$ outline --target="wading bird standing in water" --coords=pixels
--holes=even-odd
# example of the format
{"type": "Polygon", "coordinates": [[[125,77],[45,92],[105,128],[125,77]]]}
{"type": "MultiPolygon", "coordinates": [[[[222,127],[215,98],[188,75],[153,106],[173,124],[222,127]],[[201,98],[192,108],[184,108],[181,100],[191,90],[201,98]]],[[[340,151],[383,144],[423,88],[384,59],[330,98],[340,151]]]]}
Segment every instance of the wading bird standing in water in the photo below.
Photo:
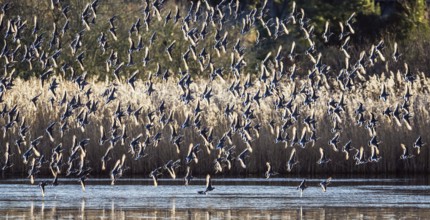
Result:
{"type": "Polygon", "coordinates": [[[206,189],[203,191],[198,191],[198,194],[207,194],[209,192],[214,190],[216,188],[212,186],[212,181],[210,176],[209,173],[206,177],[206,189]]]}
{"type": "Polygon", "coordinates": [[[326,192],[327,187],[331,182],[332,178],[330,177],[327,179],[322,181],[320,184],[321,187],[323,192],[326,192]]]}
{"type": "Polygon", "coordinates": [[[304,179],[297,188],[297,190],[300,190],[300,197],[302,197],[303,193],[303,191],[307,188],[306,181],[305,179],[304,179]]]}
{"type": "Polygon", "coordinates": [[[47,184],[47,182],[43,181],[39,183],[39,186],[41,190],[42,196],[43,197],[45,197],[45,187],[47,184]]]}

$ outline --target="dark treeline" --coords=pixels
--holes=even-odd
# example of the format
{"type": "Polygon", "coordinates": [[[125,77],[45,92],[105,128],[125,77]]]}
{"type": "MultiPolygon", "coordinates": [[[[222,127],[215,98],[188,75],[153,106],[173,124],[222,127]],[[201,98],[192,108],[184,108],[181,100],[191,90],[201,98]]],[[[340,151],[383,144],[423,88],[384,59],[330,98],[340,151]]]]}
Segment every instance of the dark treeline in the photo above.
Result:
{"type": "MultiPolygon", "coordinates": [[[[337,48],[340,42],[338,36],[334,36],[325,44],[320,36],[324,31],[324,25],[326,21],[330,21],[330,31],[335,32],[341,31],[338,23],[347,19],[354,13],[354,27],[357,34],[351,35],[351,51],[362,51],[372,42],[383,40],[388,47],[392,47],[395,41],[404,49],[403,59],[412,66],[426,74],[430,73],[430,66],[426,66],[430,42],[429,20],[428,20],[425,0],[413,1],[386,1],[376,2],[372,0],[354,0],[350,1],[334,0],[327,1],[307,0],[300,0],[295,3],[298,9],[303,9],[306,14],[306,18],[314,28],[315,41],[318,49],[328,53],[337,48]]],[[[92,26],[92,30],[85,33],[82,38],[86,51],[84,62],[92,63],[93,65],[87,69],[89,74],[104,80],[106,76],[113,77],[105,71],[104,64],[110,53],[100,51],[97,41],[101,33],[109,29],[109,19],[113,16],[118,17],[116,31],[120,37],[127,37],[132,24],[141,17],[143,23],[142,14],[145,10],[145,4],[139,0],[126,0],[122,1],[104,0],[98,9],[98,17],[93,21],[98,23],[92,26]]],[[[45,30],[40,37],[44,38],[42,44],[50,44],[50,36],[55,29],[60,33],[67,23],[61,10],[52,10],[50,1],[22,0],[19,5],[11,1],[9,15],[19,15],[19,19],[27,21],[25,26],[32,27],[34,18],[37,17],[39,28],[45,30]]],[[[289,15],[293,1],[284,1],[268,0],[266,1],[239,1],[239,18],[228,18],[230,24],[240,27],[242,15],[266,3],[265,19],[271,20],[272,26],[275,19],[285,20],[289,15]]],[[[67,5],[68,17],[68,31],[60,36],[58,43],[66,45],[74,39],[76,33],[86,28],[82,22],[69,22],[81,20],[81,11],[88,2],[82,0],[61,0],[61,5],[67,5]]],[[[253,56],[261,58],[279,44],[289,44],[294,36],[280,36],[275,42],[268,40],[261,43],[255,50],[253,56]]],[[[143,39],[149,39],[154,32],[162,38],[172,29],[177,35],[181,33],[180,26],[155,27],[157,31],[147,31],[141,34],[143,39]]],[[[198,1],[167,1],[163,7],[174,11],[174,4],[185,12],[192,2],[196,5],[198,1]]],[[[29,71],[25,66],[15,65],[19,75],[27,78],[35,75],[34,71],[29,71]]],[[[127,51],[128,41],[111,42],[111,47],[118,48],[118,51],[127,51]]],[[[167,43],[167,41],[156,41],[153,45],[162,53],[167,43]]],[[[213,6],[219,3],[225,4],[232,2],[234,6],[237,1],[207,1],[213,6]]],[[[35,40],[26,33],[21,40],[27,43],[35,40]]],[[[262,26],[258,24],[254,28],[261,33],[262,38],[266,37],[262,26]]],[[[255,36],[249,34],[241,40],[247,42],[252,41],[255,36]]],[[[68,63],[73,63],[73,57],[66,56],[62,58],[68,63]]],[[[125,61],[127,54],[119,52],[118,56],[125,61]]],[[[147,69],[155,72],[157,67],[150,64],[147,69]]],[[[256,65],[248,65],[249,70],[255,69],[257,64],[251,63],[256,65]]],[[[301,41],[296,41],[298,47],[305,47],[301,41]]],[[[391,66],[396,69],[401,66],[391,66]]],[[[126,76],[130,73],[122,73],[126,76]]],[[[4,22],[4,26],[8,25],[4,22]]]]}

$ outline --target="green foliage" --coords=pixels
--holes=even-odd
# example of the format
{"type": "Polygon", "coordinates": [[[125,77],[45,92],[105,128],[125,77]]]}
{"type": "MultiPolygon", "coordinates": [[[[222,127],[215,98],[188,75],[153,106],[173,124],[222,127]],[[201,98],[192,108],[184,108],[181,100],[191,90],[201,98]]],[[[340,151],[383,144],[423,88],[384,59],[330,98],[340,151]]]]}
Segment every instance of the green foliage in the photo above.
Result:
{"type": "MultiPolygon", "coordinates": [[[[394,12],[382,15],[379,6],[375,4],[373,0],[329,0],[325,1],[311,0],[297,0],[297,12],[300,12],[300,7],[304,9],[306,19],[310,19],[309,24],[315,27],[315,38],[317,45],[322,45],[320,35],[324,30],[324,23],[329,20],[331,32],[339,32],[339,22],[343,22],[355,12],[354,27],[358,33],[350,38],[356,47],[362,49],[362,45],[389,38],[407,46],[410,41],[418,33],[422,36],[428,36],[428,23],[425,17],[425,0],[414,1],[410,0],[397,3],[393,6],[394,12]]],[[[136,43],[138,39],[137,35],[129,35],[128,31],[133,23],[139,18],[143,19],[142,12],[144,5],[139,1],[120,2],[111,0],[107,0],[100,4],[98,15],[94,25],[91,25],[91,31],[85,31],[82,41],[86,48],[76,53],[85,52],[85,57],[86,71],[89,76],[95,76],[102,80],[107,77],[113,77],[112,70],[106,71],[105,62],[113,51],[117,52],[120,62],[127,62],[127,51],[129,46],[128,37],[136,43]],[[109,18],[115,15],[119,18],[116,22],[119,41],[114,41],[109,34],[109,18]],[[97,39],[102,32],[107,36],[110,47],[103,53],[97,43],[97,39]]],[[[168,64],[162,68],[174,72],[180,68],[184,69],[180,57],[179,51],[186,51],[185,42],[179,25],[168,24],[164,26],[164,21],[153,21],[149,31],[143,30],[141,36],[146,46],[155,29],[158,40],[150,48],[153,62],[143,68],[143,73],[153,73],[157,71],[157,63],[168,64]],[[179,58],[166,63],[165,49],[174,39],[176,43],[173,56],[179,58]]],[[[40,28],[44,32],[39,34],[44,36],[43,48],[47,48],[54,26],[59,30],[63,27],[66,21],[60,10],[51,10],[49,1],[24,0],[14,5],[5,17],[10,18],[20,18],[27,21],[28,30],[22,40],[24,44],[29,45],[34,39],[29,32],[32,28],[34,15],[38,17],[40,28]]],[[[69,4],[70,30],[60,38],[64,48],[60,57],[61,63],[69,63],[75,70],[79,70],[79,66],[75,61],[77,53],[70,57],[69,43],[75,38],[77,32],[86,29],[81,20],[81,12],[89,1],[81,0],[68,0],[64,3],[69,4]]],[[[276,45],[270,41],[264,41],[255,47],[252,41],[257,30],[258,30],[262,38],[266,38],[264,29],[258,21],[251,32],[241,36],[242,43],[247,49],[246,57],[249,62],[244,68],[246,72],[252,72],[257,68],[260,60],[265,57],[268,52],[277,50],[276,45]]],[[[292,1],[280,0],[267,0],[267,7],[271,13],[267,13],[268,19],[274,16],[285,20],[291,11],[292,1]]],[[[32,76],[38,76],[44,69],[39,66],[35,66],[30,70],[24,62],[14,65],[19,75],[25,78],[32,76]]],[[[289,46],[294,39],[299,48],[307,49],[298,39],[302,37],[294,35],[299,31],[293,31],[290,36],[280,36],[277,40],[289,46]]],[[[241,28],[241,17],[227,22],[229,37],[238,35],[241,28]]],[[[220,66],[216,66],[227,70],[230,66],[230,55],[217,57],[212,50],[208,51],[220,66]]],[[[261,7],[263,1],[240,1],[240,10],[247,10],[257,7],[261,7]]],[[[196,51],[199,53],[203,47],[212,48],[214,43],[211,39],[200,43],[196,51]]],[[[120,74],[125,78],[136,69],[142,69],[140,64],[128,67],[127,70],[120,74]]],[[[190,74],[201,74],[200,66],[192,62],[190,66],[190,74]]],[[[163,10],[162,17],[170,10],[175,11],[175,2],[169,2],[163,10]]],[[[143,57],[143,52],[133,54],[133,60],[139,64],[143,57]]],[[[189,4],[181,2],[179,6],[184,16],[189,4]]],[[[215,33],[213,27],[206,38],[213,39],[215,33]]],[[[56,48],[44,51],[48,54],[52,54],[56,48]]],[[[10,39],[6,39],[9,45],[14,45],[10,39]]],[[[221,1],[208,1],[214,5],[221,1]]],[[[70,76],[72,72],[66,72],[65,76],[70,76]]],[[[158,20],[154,16],[152,20],[158,20]]],[[[236,42],[228,42],[232,45],[236,42]]],[[[81,70],[75,74],[81,74],[81,70]]],[[[196,27],[201,28],[199,23],[196,27]]]]}

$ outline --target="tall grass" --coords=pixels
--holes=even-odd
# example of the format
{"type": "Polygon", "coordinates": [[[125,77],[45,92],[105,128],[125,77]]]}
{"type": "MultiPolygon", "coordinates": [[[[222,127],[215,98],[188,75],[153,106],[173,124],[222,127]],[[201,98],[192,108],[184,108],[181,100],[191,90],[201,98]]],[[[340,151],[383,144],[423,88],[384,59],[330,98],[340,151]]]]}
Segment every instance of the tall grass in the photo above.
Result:
{"type": "MultiPolygon", "coordinates": [[[[36,137],[45,136],[38,150],[49,158],[52,148],[62,142],[66,159],[72,142],[72,135],[76,135],[78,139],[89,138],[91,142],[87,148],[87,161],[94,170],[93,174],[106,175],[122,154],[128,154],[128,142],[140,133],[144,134],[143,141],[146,136],[151,136],[158,132],[162,132],[162,140],[157,147],[151,145],[146,148],[149,156],[135,161],[129,155],[125,164],[130,167],[128,174],[146,175],[153,169],[172,159],[185,159],[190,143],[201,143],[204,150],[204,143],[197,130],[192,127],[181,130],[179,127],[188,115],[192,115],[198,101],[203,109],[202,113],[203,125],[213,128],[215,140],[214,145],[229,127],[231,120],[223,116],[223,110],[227,104],[236,106],[235,114],[241,115],[244,110],[242,105],[243,99],[238,99],[228,91],[230,80],[222,83],[218,80],[211,82],[205,79],[196,79],[191,88],[195,93],[195,100],[187,105],[179,100],[178,94],[182,93],[175,79],[165,82],[157,80],[154,84],[155,92],[150,96],[144,93],[146,86],[144,81],[137,81],[135,92],[125,83],[118,84],[117,99],[108,104],[104,104],[105,98],[101,96],[109,83],[93,82],[89,85],[94,91],[93,99],[100,102],[98,111],[89,117],[89,123],[83,133],[77,126],[73,118],[69,119],[70,129],[62,138],[59,134],[59,123],[54,128],[54,142],[48,140],[45,129],[51,121],[58,121],[65,107],[61,107],[55,102],[51,108],[49,100],[52,96],[45,86],[42,90],[37,79],[26,80],[16,79],[14,88],[5,95],[3,104],[9,107],[18,106],[20,116],[25,119],[30,127],[27,143],[36,137]],[[105,152],[109,144],[99,145],[100,132],[98,127],[103,126],[108,132],[118,102],[124,111],[128,104],[134,109],[143,106],[142,116],[136,125],[131,117],[126,117],[123,121],[130,137],[123,147],[119,142],[114,148],[112,158],[108,163],[108,171],[101,171],[101,157],[105,152]],[[168,110],[174,112],[174,124],[184,137],[180,153],[176,154],[176,149],[170,141],[170,128],[160,126],[157,122],[151,132],[146,132],[144,127],[148,120],[144,115],[156,110],[163,100],[168,110]],[[199,97],[207,85],[211,86],[214,95],[209,105],[199,97]],[[28,100],[43,91],[35,109],[28,100]]],[[[405,143],[410,148],[419,134],[426,140],[426,132],[429,128],[428,93],[422,90],[429,85],[427,78],[417,75],[417,80],[411,87],[412,94],[411,103],[413,107],[412,132],[404,126],[399,126],[383,117],[381,113],[384,108],[401,102],[401,97],[406,85],[399,75],[388,78],[375,76],[368,79],[359,89],[349,92],[340,92],[329,88],[318,91],[319,98],[313,105],[312,109],[315,113],[317,128],[316,133],[319,138],[313,147],[309,143],[304,149],[295,145],[299,162],[290,173],[383,173],[406,172],[427,172],[429,165],[428,161],[430,153],[426,147],[416,157],[406,161],[399,160],[402,150],[399,143],[405,143]],[[380,146],[381,162],[356,165],[352,158],[346,161],[343,153],[333,151],[327,142],[335,135],[329,131],[333,125],[331,116],[327,114],[327,102],[331,99],[338,100],[342,93],[347,105],[341,124],[340,146],[351,139],[353,147],[364,146],[366,155],[370,157],[370,148],[366,146],[370,138],[368,131],[363,127],[358,127],[355,122],[354,110],[358,107],[358,103],[363,103],[367,111],[366,118],[370,117],[369,112],[374,112],[380,122],[375,131],[382,142],[380,146]],[[332,161],[322,166],[317,164],[320,146],[324,149],[332,161]],[[391,94],[386,103],[379,99],[379,90],[384,83],[391,94]]],[[[238,161],[234,162],[231,170],[225,172],[224,175],[264,174],[265,164],[268,160],[275,169],[282,173],[286,173],[286,163],[292,148],[280,143],[275,143],[276,134],[272,133],[268,122],[273,119],[278,126],[282,126],[281,115],[274,107],[275,97],[269,97],[262,100],[259,107],[255,102],[251,105],[255,111],[256,119],[262,126],[258,137],[253,134],[254,139],[251,144],[253,151],[246,160],[247,170],[240,167],[238,161]]],[[[14,154],[11,158],[13,165],[6,173],[23,174],[27,168],[13,144],[18,137],[18,124],[1,139],[3,149],[6,142],[10,143],[14,154]]],[[[216,149],[209,152],[202,150],[198,156],[200,160],[198,164],[192,166],[193,172],[197,174],[212,172],[214,160],[218,154],[216,149]]],[[[69,100],[75,95],[81,96],[83,104],[87,101],[82,91],[77,90],[76,85],[60,78],[61,82],[57,97],[66,92],[69,100]]],[[[300,94],[294,103],[300,110],[299,121],[292,127],[296,127],[300,136],[303,126],[303,120],[311,111],[300,104],[303,98],[300,94]]],[[[236,155],[246,148],[238,134],[233,134],[233,143],[236,147],[236,155]]],[[[281,93],[287,97],[292,93],[292,83],[285,80],[280,85],[281,93]]],[[[255,92],[260,86],[257,82],[250,92],[255,92]]],[[[297,80],[295,84],[299,85],[306,80],[297,80]]],[[[3,125],[7,120],[7,116],[1,119],[3,125]]],[[[179,172],[186,170],[184,164],[179,172]]],[[[157,114],[155,121],[162,115],[157,114]]],[[[291,134],[291,127],[286,132],[291,134]]],[[[416,154],[415,149],[411,153],[416,154]]]]}

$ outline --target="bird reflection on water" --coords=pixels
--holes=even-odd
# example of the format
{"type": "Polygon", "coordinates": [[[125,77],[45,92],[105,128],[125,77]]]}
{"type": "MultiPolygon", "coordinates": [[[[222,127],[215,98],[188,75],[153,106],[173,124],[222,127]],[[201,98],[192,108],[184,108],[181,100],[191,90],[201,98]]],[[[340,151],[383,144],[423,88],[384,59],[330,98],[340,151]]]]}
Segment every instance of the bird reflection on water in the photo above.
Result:
{"type": "MultiPolygon", "coordinates": [[[[394,208],[384,209],[370,208],[372,209],[347,208],[344,212],[339,213],[336,208],[313,208],[300,206],[295,208],[289,208],[273,210],[260,210],[238,209],[233,210],[229,209],[225,210],[209,209],[181,209],[179,210],[175,208],[175,201],[173,198],[171,209],[147,209],[139,210],[133,209],[129,210],[117,208],[96,210],[92,209],[85,209],[85,205],[82,210],[58,209],[55,207],[45,209],[42,204],[38,209],[32,206],[27,209],[11,210],[0,210],[0,213],[4,219],[52,219],[56,218],[65,219],[139,219],[143,218],[194,219],[233,219],[237,218],[254,219],[281,219],[285,218],[294,219],[322,219],[345,218],[353,219],[360,218],[390,218],[390,216],[417,218],[424,218],[430,216],[430,212],[426,209],[419,212],[413,208],[407,209],[400,212],[394,208]]],[[[115,206],[113,201],[111,201],[112,206],[115,206]]],[[[84,199],[81,204],[85,204],[84,199]]]]}

